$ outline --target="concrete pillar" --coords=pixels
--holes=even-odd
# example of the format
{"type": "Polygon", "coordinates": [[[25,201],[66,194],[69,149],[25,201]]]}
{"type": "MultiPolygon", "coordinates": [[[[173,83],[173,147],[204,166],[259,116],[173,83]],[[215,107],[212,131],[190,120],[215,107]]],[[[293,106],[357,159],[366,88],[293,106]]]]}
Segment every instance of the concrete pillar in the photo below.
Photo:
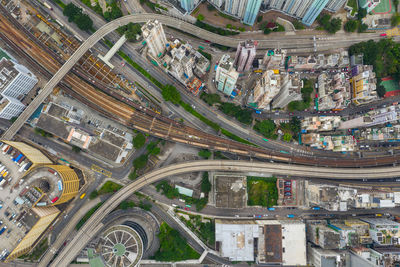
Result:
{"type": "Polygon", "coordinates": [[[107,53],[105,56],[103,56],[99,54],[98,57],[106,64],[112,69],[115,67],[109,62],[109,61],[120,48],[126,41],[127,40],[124,34],[114,45],[107,53]]]}

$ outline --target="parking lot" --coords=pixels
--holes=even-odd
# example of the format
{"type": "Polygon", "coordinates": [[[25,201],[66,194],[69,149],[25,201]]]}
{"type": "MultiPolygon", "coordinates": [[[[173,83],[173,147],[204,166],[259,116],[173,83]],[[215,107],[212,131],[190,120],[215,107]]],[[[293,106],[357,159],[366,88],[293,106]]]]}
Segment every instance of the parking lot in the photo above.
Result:
{"type": "Polygon", "coordinates": [[[29,222],[31,221],[35,221],[34,215],[21,204],[17,203],[15,200],[18,196],[20,192],[24,187],[23,185],[15,187],[25,172],[19,172],[20,166],[18,166],[16,162],[12,161],[9,154],[3,154],[3,150],[0,150],[0,160],[1,168],[4,167],[4,170],[8,171],[8,175],[5,177],[7,181],[0,187],[0,201],[2,207],[0,209],[0,221],[2,222],[0,226],[0,259],[5,248],[9,253],[16,247],[23,237],[26,231],[29,231],[32,226],[29,222]]]}

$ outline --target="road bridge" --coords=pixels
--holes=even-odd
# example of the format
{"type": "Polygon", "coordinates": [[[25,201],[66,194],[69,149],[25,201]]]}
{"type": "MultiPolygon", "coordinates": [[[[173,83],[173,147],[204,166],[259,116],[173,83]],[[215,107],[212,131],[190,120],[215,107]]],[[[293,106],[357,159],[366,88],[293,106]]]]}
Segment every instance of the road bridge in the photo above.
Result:
{"type": "MultiPolygon", "coordinates": [[[[170,165],[166,167],[155,170],[144,175],[125,187],[118,191],[112,196],[95,212],[74,237],[57,256],[50,266],[54,267],[63,266],[67,266],[95,235],[100,230],[98,226],[102,224],[102,220],[124,200],[132,194],[147,185],[151,184],[167,177],[191,172],[208,171],[242,172],[269,173],[272,175],[286,175],[307,178],[344,179],[365,179],[378,178],[383,179],[396,177],[400,171],[400,167],[363,168],[328,168],[301,166],[293,165],[289,167],[285,164],[268,163],[241,161],[209,160],[202,160],[170,165]]],[[[41,262],[38,266],[47,266],[49,262],[41,262]]]]}
{"type": "MultiPolygon", "coordinates": [[[[142,13],[140,14],[130,15],[122,17],[104,25],[99,29],[84,42],[57,72],[43,88],[41,94],[38,95],[24,111],[7,131],[3,134],[2,138],[6,140],[11,140],[16,133],[39,106],[50,94],[54,88],[72,68],[85,53],[90,48],[105,36],[119,27],[128,24],[129,22],[138,23],[142,23],[152,19],[157,19],[163,24],[179,29],[206,40],[211,40],[215,43],[231,47],[236,47],[239,41],[245,41],[242,39],[233,37],[223,36],[209,32],[194,25],[181,20],[164,15],[142,13]]],[[[277,47],[284,48],[313,47],[313,41],[310,35],[303,35],[301,36],[289,36],[273,37],[267,36],[257,40],[259,44],[258,48],[272,48],[277,47]]],[[[348,46],[350,42],[354,43],[380,37],[378,33],[364,33],[362,34],[356,34],[346,35],[340,34],[328,37],[324,37],[326,42],[336,48],[348,46]]]]}

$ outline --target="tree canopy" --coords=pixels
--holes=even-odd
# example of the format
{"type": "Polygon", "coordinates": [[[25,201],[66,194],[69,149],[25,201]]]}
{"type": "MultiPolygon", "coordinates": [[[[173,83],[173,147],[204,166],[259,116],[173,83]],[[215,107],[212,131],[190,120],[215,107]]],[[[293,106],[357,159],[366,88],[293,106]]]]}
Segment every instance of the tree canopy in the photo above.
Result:
{"type": "Polygon", "coordinates": [[[135,148],[135,149],[139,149],[144,146],[145,142],[146,142],[146,138],[145,137],[142,133],[138,133],[133,139],[133,144],[135,148]]]}
{"type": "Polygon", "coordinates": [[[344,28],[344,30],[347,32],[355,32],[358,26],[358,21],[356,20],[349,20],[345,23],[344,28]]]}
{"type": "Polygon", "coordinates": [[[270,138],[275,138],[276,134],[275,135],[276,126],[273,120],[267,119],[269,120],[257,121],[255,124],[253,128],[264,136],[270,138]]]}
{"type": "Polygon", "coordinates": [[[331,15],[327,14],[323,14],[325,15],[320,15],[317,19],[318,23],[328,32],[333,34],[335,33],[341,29],[342,21],[340,18],[335,18],[331,19],[331,15]]]}
{"type": "Polygon", "coordinates": [[[165,101],[170,101],[175,104],[179,104],[179,103],[181,100],[181,96],[178,90],[172,85],[166,84],[168,85],[164,85],[162,89],[162,95],[165,101]]]}
{"type": "Polygon", "coordinates": [[[80,7],[73,5],[75,4],[69,3],[71,4],[66,5],[63,11],[63,14],[68,17],[68,21],[71,22],[73,21],[81,30],[88,30],[92,29],[93,25],[93,22],[87,14],[82,13],[82,9],[80,7]]]}

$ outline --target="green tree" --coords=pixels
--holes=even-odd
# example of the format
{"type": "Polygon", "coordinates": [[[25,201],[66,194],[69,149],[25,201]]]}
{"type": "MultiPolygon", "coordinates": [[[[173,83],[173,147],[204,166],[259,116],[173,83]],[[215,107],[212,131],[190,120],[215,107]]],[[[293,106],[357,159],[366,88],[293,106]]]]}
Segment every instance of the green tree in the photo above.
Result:
{"type": "Polygon", "coordinates": [[[257,121],[253,128],[264,136],[270,138],[276,138],[275,132],[276,128],[276,126],[274,122],[272,120],[268,119],[269,120],[257,121]]]}
{"type": "Polygon", "coordinates": [[[118,18],[123,16],[123,14],[117,3],[114,1],[113,1],[110,6],[111,6],[111,10],[105,12],[104,14],[104,18],[108,21],[110,21],[118,18]]]}
{"type": "Polygon", "coordinates": [[[356,28],[357,30],[358,25],[358,21],[356,20],[349,20],[345,23],[344,28],[344,30],[347,32],[355,32],[356,28]]]}
{"type": "Polygon", "coordinates": [[[208,173],[209,172],[204,172],[203,175],[201,185],[201,192],[205,193],[207,195],[211,190],[211,184],[209,180],[208,173]]]}
{"type": "Polygon", "coordinates": [[[396,13],[392,15],[391,20],[391,25],[394,27],[400,24],[400,17],[399,13],[396,13]]]}
{"type": "Polygon", "coordinates": [[[385,95],[386,91],[385,87],[383,85],[379,85],[377,88],[377,93],[379,97],[383,97],[385,95]]]}
{"type": "Polygon", "coordinates": [[[207,159],[209,159],[211,155],[211,152],[210,151],[206,149],[203,149],[199,151],[198,154],[200,157],[207,159]]]}
{"type": "Polygon", "coordinates": [[[93,190],[89,195],[89,199],[93,199],[97,197],[99,195],[97,190],[93,190]]]}
{"type": "Polygon", "coordinates": [[[142,154],[142,155],[138,157],[133,161],[133,165],[136,170],[143,168],[147,165],[148,157],[146,154],[142,154]]]}
{"type": "Polygon", "coordinates": [[[269,34],[273,31],[271,29],[267,28],[264,29],[264,34],[269,34]]]}
{"type": "Polygon", "coordinates": [[[141,133],[138,133],[133,139],[133,144],[135,148],[135,149],[139,149],[143,147],[146,141],[146,140],[145,136],[141,133]]]}
{"type": "Polygon", "coordinates": [[[300,21],[296,20],[292,22],[292,23],[295,28],[295,29],[300,30],[305,29],[304,23],[303,25],[300,21]]]}
{"type": "Polygon", "coordinates": [[[125,210],[129,208],[132,208],[136,206],[134,202],[133,201],[129,201],[125,200],[121,202],[119,206],[120,209],[125,210]]]}
{"type": "Polygon", "coordinates": [[[290,142],[292,139],[292,135],[289,133],[285,133],[283,136],[283,140],[286,142],[290,142]]]}
{"type": "Polygon", "coordinates": [[[17,117],[12,117],[9,121],[12,123],[13,123],[19,118],[17,117]]]}
{"type": "Polygon", "coordinates": [[[160,231],[159,232],[158,237],[160,241],[160,247],[158,251],[154,255],[155,260],[160,261],[180,261],[190,259],[197,259],[200,255],[192,248],[188,245],[186,240],[180,235],[178,231],[172,228],[167,224],[163,222],[160,227],[160,231]]]}
{"type": "Polygon", "coordinates": [[[367,14],[367,10],[364,8],[359,7],[357,14],[357,17],[360,22],[363,18],[365,18],[367,14]]]}
{"type": "Polygon", "coordinates": [[[165,101],[170,101],[175,104],[179,104],[179,103],[181,100],[181,96],[178,90],[172,85],[166,84],[168,85],[164,85],[162,89],[162,95],[165,101]]]}
{"type": "Polygon", "coordinates": [[[79,153],[81,150],[81,148],[77,146],[73,145],[72,147],[72,151],[76,153],[79,153]]]}
{"type": "Polygon", "coordinates": [[[158,155],[160,152],[160,148],[156,145],[159,144],[155,142],[151,142],[146,148],[149,154],[156,155],[158,155]]]}
{"type": "Polygon", "coordinates": [[[368,29],[368,25],[363,23],[360,23],[358,28],[358,32],[364,32],[368,29]]]}
{"type": "Polygon", "coordinates": [[[200,14],[197,16],[197,18],[199,21],[203,21],[205,19],[204,15],[200,14]]]}
{"type": "Polygon", "coordinates": [[[261,15],[257,17],[257,23],[258,23],[262,22],[263,18],[263,15],[262,17],[261,15]]]}
{"type": "Polygon", "coordinates": [[[77,16],[80,16],[82,13],[82,9],[72,3],[67,4],[63,10],[63,15],[67,16],[68,17],[68,21],[71,22],[75,20],[73,19],[77,16]]]}
{"type": "Polygon", "coordinates": [[[92,29],[93,25],[93,22],[87,14],[81,14],[83,15],[76,16],[74,17],[74,21],[78,27],[80,29],[85,31],[88,30],[92,29]]]}

